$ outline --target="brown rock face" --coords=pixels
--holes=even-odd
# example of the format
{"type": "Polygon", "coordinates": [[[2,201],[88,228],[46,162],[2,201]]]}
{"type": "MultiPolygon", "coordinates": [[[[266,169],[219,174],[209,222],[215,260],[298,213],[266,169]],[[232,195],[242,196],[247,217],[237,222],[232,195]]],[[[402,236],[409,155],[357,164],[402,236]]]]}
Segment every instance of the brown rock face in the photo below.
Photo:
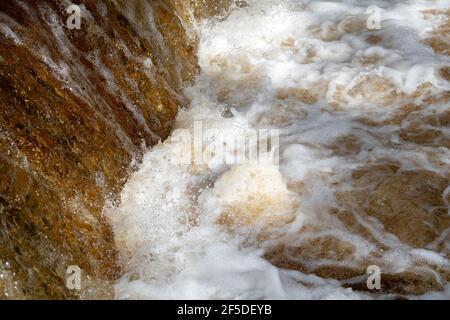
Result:
{"type": "Polygon", "coordinates": [[[188,104],[182,96],[183,85],[191,80],[197,69],[193,43],[189,39],[171,1],[128,1],[90,0],[74,1],[81,9],[81,29],[69,29],[66,23],[70,15],[67,11],[68,4],[62,0],[30,1],[1,1],[0,6],[0,298],[93,298],[112,297],[110,283],[120,272],[110,229],[101,213],[106,198],[114,198],[126,178],[131,160],[140,156],[142,146],[150,146],[168,135],[178,107],[188,104]],[[66,271],[69,265],[78,265],[82,271],[81,290],[68,290],[65,284],[66,271]]]}

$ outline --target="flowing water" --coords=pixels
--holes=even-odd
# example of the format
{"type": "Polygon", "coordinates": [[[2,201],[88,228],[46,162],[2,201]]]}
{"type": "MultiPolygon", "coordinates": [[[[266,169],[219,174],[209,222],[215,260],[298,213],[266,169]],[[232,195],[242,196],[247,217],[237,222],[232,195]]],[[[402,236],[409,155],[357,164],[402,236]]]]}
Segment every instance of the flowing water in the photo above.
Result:
{"type": "Polygon", "coordinates": [[[448,21],[450,6],[448,1],[345,1],[333,2],[289,0],[271,1],[254,0],[233,9],[227,15],[196,23],[199,40],[198,57],[201,71],[194,84],[185,90],[191,106],[180,111],[172,137],[148,151],[122,192],[120,204],[110,204],[105,211],[111,222],[125,273],[115,285],[116,298],[170,299],[349,298],[354,299],[406,297],[450,298],[450,210],[450,145],[449,80],[448,21]],[[188,138],[196,123],[207,129],[218,129],[223,136],[241,138],[242,132],[251,129],[278,129],[278,163],[220,163],[211,156],[212,140],[203,141],[203,163],[183,164],[193,152],[193,142],[188,138]],[[381,290],[371,290],[366,287],[367,266],[376,265],[381,269],[381,290]],[[367,24],[378,9],[381,20],[380,29],[367,24]]]}

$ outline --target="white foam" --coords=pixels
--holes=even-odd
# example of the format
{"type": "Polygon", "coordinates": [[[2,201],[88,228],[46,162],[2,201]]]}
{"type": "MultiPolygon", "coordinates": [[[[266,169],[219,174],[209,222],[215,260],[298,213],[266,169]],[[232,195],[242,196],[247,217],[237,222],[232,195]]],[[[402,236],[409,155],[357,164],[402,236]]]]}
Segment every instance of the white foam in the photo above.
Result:
{"type": "MultiPolygon", "coordinates": [[[[191,109],[180,111],[173,136],[147,153],[140,168],[130,179],[123,190],[120,205],[106,208],[126,272],[115,287],[117,298],[239,299],[280,298],[307,299],[364,299],[372,296],[343,287],[340,282],[277,268],[264,259],[264,249],[284,240],[293,245],[320,237],[330,236],[353,245],[355,249],[351,255],[338,261],[327,259],[302,261],[307,267],[328,266],[352,267],[364,265],[376,247],[374,243],[348,230],[329,210],[336,205],[334,191],[350,189],[348,174],[356,167],[385,158],[396,159],[405,170],[424,169],[447,175],[449,170],[430,161],[430,152],[448,163],[448,152],[438,147],[423,147],[400,141],[397,127],[371,127],[355,122],[360,116],[378,121],[400,106],[396,101],[383,105],[385,86],[380,90],[364,82],[371,77],[381,77],[384,83],[392,83],[397,94],[412,94],[422,83],[429,82],[438,93],[448,89],[448,84],[437,76],[437,69],[449,61],[422,44],[421,40],[437,21],[424,19],[421,10],[447,7],[446,2],[407,1],[396,4],[390,1],[363,2],[359,1],[326,2],[320,1],[255,1],[247,7],[236,9],[224,20],[199,23],[199,62],[202,70],[194,86],[185,91],[191,99],[191,109]],[[184,138],[199,119],[206,128],[280,128],[280,166],[217,165],[207,161],[202,165],[181,165],[171,160],[191,154],[191,142],[184,138]],[[371,44],[365,40],[372,33],[365,26],[366,8],[375,2],[382,10],[382,29],[375,31],[381,43],[371,44]],[[352,155],[335,155],[330,148],[337,137],[356,136],[362,147],[352,155]],[[278,89],[303,88],[316,97],[302,97],[303,91],[279,100],[278,89]],[[307,223],[321,226],[321,231],[299,232],[307,223]],[[361,64],[359,59],[377,55],[378,61],[368,65],[361,64]],[[389,141],[398,142],[396,146],[388,145],[389,141]],[[323,39],[334,32],[333,39],[323,39]]],[[[403,272],[418,261],[447,266],[448,259],[430,249],[413,249],[385,231],[380,222],[355,215],[356,221],[367,228],[373,238],[386,247],[379,260],[384,271],[403,272]]],[[[445,106],[436,105],[422,112],[442,111],[445,106]]],[[[431,293],[423,298],[449,294],[431,293]]]]}

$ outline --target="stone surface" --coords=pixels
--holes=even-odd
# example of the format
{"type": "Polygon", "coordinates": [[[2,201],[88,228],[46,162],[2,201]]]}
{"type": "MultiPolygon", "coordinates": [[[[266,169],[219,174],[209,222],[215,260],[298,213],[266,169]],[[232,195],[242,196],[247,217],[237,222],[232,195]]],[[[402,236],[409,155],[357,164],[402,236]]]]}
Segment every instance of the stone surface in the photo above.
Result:
{"type": "Polygon", "coordinates": [[[139,158],[143,146],[150,146],[169,135],[178,106],[186,106],[187,102],[182,95],[182,87],[192,79],[197,69],[194,44],[187,36],[181,21],[170,1],[73,1],[81,7],[81,28],[71,30],[66,26],[68,2],[60,0],[2,1],[0,5],[0,287],[0,298],[111,298],[112,294],[110,282],[120,274],[120,267],[116,262],[116,253],[110,228],[101,213],[106,198],[114,199],[128,175],[131,161],[139,158]],[[68,290],[65,285],[66,270],[69,265],[78,265],[82,271],[82,290],[68,290]]]}

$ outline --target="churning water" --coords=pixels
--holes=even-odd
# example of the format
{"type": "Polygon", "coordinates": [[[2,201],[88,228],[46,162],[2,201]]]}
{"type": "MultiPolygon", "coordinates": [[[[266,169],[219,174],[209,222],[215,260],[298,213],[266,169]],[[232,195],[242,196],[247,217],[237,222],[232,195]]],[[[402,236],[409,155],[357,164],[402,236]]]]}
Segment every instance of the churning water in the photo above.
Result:
{"type": "Polygon", "coordinates": [[[193,86],[185,90],[192,103],[187,110],[180,110],[172,136],[147,152],[140,167],[125,186],[120,203],[105,210],[112,224],[125,272],[116,285],[116,298],[171,299],[341,298],[345,299],[388,298],[396,294],[423,297],[450,297],[449,276],[450,229],[449,204],[450,152],[448,55],[426,42],[442,35],[439,28],[447,21],[450,8],[448,1],[306,1],[294,0],[254,1],[231,11],[228,15],[197,24],[199,39],[198,54],[201,72],[193,86]],[[197,121],[203,130],[214,129],[238,140],[246,130],[279,130],[279,147],[271,150],[279,155],[279,163],[224,163],[212,158],[214,141],[205,139],[200,147],[204,152],[201,163],[176,160],[193,154],[195,142],[189,138],[197,121]],[[368,265],[377,265],[381,271],[382,291],[367,290],[365,273],[368,265]],[[382,23],[377,27],[378,14],[382,23]]]}

